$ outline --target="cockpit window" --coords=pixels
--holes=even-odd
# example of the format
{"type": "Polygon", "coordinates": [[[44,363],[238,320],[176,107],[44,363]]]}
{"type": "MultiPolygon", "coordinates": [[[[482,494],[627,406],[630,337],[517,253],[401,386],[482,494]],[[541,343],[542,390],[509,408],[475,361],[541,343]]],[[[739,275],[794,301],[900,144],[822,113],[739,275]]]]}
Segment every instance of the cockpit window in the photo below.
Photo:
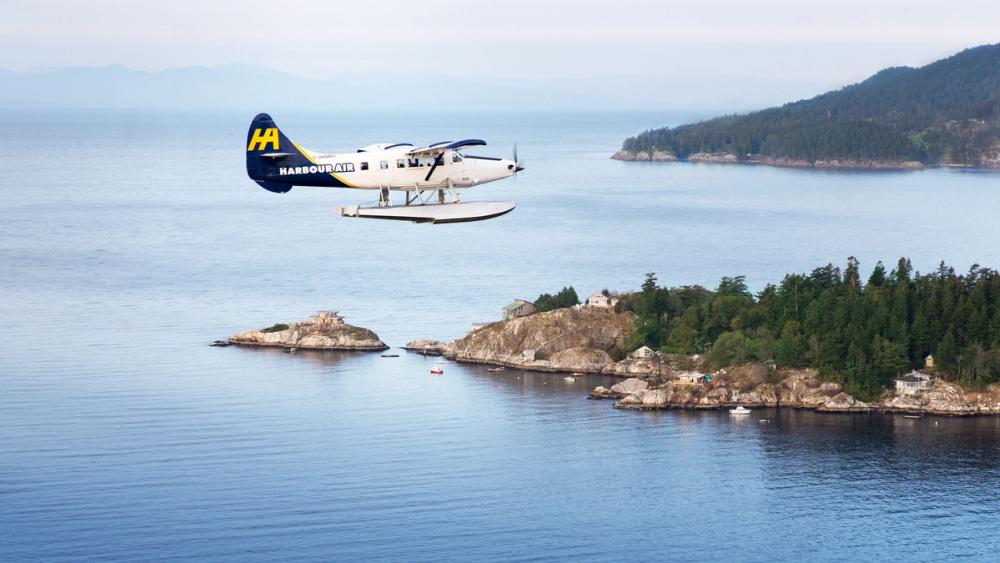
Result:
{"type": "Polygon", "coordinates": [[[462,162],[462,157],[458,152],[454,152],[453,155],[452,159],[453,163],[457,163],[462,162]]]}

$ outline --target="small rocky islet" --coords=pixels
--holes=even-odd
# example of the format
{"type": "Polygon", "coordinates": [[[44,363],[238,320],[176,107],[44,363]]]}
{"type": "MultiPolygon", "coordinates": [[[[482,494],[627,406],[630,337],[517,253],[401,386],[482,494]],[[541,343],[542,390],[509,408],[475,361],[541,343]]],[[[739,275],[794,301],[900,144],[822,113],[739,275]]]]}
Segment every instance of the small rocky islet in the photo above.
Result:
{"type": "Polygon", "coordinates": [[[380,351],[389,348],[374,332],[368,329],[347,324],[336,311],[320,311],[307,320],[289,323],[278,323],[266,328],[247,330],[236,333],[224,341],[216,341],[229,345],[234,345],[258,347],[279,347],[287,349],[341,351],[380,351]]]}

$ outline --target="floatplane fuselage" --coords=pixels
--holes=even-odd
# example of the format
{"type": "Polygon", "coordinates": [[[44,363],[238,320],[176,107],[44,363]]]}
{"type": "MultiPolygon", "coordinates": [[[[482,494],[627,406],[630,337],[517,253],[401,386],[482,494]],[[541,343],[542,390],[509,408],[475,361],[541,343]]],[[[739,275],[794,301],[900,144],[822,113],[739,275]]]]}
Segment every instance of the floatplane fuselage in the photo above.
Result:
{"type": "Polygon", "coordinates": [[[515,207],[512,202],[460,202],[457,190],[472,187],[512,176],[523,169],[516,160],[463,154],[463,148],[486,145],[484,141],[476,139],[438,142],[424,147],[416,147],[408,143],[386,143],[369,145],[347,153],[321,153],[308,150],[287,138],[267,114],[259,114],[252,120],[247,139],[247,169],[249,177],[263,188],[276,193],[285,193],[295,186],[308,186],[379,190],[378,203],[370,208],[354,205],[335,209],[343,216],[405,220],[436,223],[470,221],[492,218],[508,212],[515,207]],[[407,192],[402,205],[393,205],[389,194],[394,191],[407,192]]]}

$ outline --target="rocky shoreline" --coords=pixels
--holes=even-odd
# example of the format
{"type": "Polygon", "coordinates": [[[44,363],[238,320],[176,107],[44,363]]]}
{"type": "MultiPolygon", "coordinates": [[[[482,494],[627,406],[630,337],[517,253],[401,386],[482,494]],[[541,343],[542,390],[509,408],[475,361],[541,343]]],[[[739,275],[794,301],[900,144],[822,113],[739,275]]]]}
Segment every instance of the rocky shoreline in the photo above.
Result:
{"type": "Polygon", "coordinates": [[[968,390],[954,383],[936,379],[928,390],[902,395],[889,389],[872,402],[863,402],[846,393],[838,383],[821,380],[813,369],[773,368],[759,364],[747,364],[718,373],[711,382],[692,385],[683,385],[669,379],[630,378],[607,388],[600,386],[593,390],[587,398],[615,400],[614,408],[629,410],[712,410],[732,408],[741,405],[748,408],[783,408],[805,409],[828,413],[888,413],[920,415],[965,416],[1000,415],[1000,385],[993,385],[982,391],[968,390]]]}
{"type": "Polygon", "coordinates": [[[380,351],[389,348],[372,330],[347,324],[335,311],[320,311],[308,320],[290,323],[279,323],[267,328],[241,331],[229,337],[225,344],[256,347],[279,347],[292,350],[364,351],[380,351]]]}
{"type": "Polygon", "coordinates": [[[680,159],[672,153],[655,149],[648,151],[629,151],[622,149],[612,154],[611,159],[625,161],[654,162],[695,162],[729,164],[755,164],[779,167],[860,170],[915,170],[931,168],[974,168],[995,169],[1000,168],[1000,160],[986,160],[975,166],[947,164],[927,164],[916,161],[891,161],[842,159],[811,161],[797,159],[768,157],[756,155],[743,159],[729,153],[698,153],[690,155],[684,159],[680,159]]]}
{"type": "Polygon", "coordinates": [[[589,399],[613,399],[615,408],[626,410],[721,409],[742,405],[749,408],[787,407],[833,413],[888,413],[959,416],[1000,415],[1000,383],[978,392],[936,377],[929,389],[910,395],[901,395],[890,389],[871,402],[861,401],[845,391],[839,383],[822,380],[814,370],[750,364],[719,370],[707,378],[701,377],[708,367],[702,357],[651,352],[645,357],[614,360],[611,353],[621,353],[633,317],[628,313],[617,313],[611,308],[576,306],[488,324],[455,341],[413,340],[403,348],[418,353],[443,356],[457,362],[498,366],[539,372],[604,375],[624,379],[609,389],[599,386],[590,393],[589,399]]]}
{"type": "Polygon", "coordinates": [[[430,340],[414,340],[403,348],[414,352],[441,355],[456,362],[483,364],[552,373],[577,373],[598,374],[614,372],[616,364],[608,350],[623,348],[625,335],[631,325],[631,314],[617,313],[611,308],[578,306],[545,312],[489,324],[473,331],[462,338],[448,343],[430,340]]]}
{"type": "MultiPolygon", "coordinates": [[[[704,358],[648,351],[642,357],[613,358],[623,355],[625,337],[631,326],[632,314],[607,307],[575,306],[487,324],[452,342],[424,339],[410,341],[403,348],[414,353],[444,357],[462,363],[472,363],[550,373],[593,374],[623,379],[609,388],[598,386],[590,392],[588,399],[612,399],[616,409],[645,411],[680,409],[703,410],[731,408],[741,405],[750,408],[792,408],[834,413],[887,413],[958,416],[1000,415],[1000,383],[979,391],[935,377],[929,387],[914,393],[899,393],[892,388],[870,402],[861,401],[846,392],[839,383],[821,380],[815,370],[750,363],[709,373],[704,358]]],[[[389,348],[373,331],[347,324],[336,312],[321,311],[308,320],[240,332],[214,345],[278,347],[290,350],[380,351],[389,348]]]]}

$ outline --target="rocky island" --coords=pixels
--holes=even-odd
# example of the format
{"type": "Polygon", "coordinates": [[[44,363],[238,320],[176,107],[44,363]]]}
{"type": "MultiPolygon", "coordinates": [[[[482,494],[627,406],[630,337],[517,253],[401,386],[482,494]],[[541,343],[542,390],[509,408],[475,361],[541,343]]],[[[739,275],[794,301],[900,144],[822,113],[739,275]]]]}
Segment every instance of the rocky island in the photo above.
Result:
{"type": "Polygon", "coordinates": [[[311,350],[378,351],[389,348],[372,330],[347,324],[336,311],[320,311],[308,320],[290,323],[279,323],[266,328],[242,331],[231,336],[226,342],[233,345],[265,347],[280,347],[288,349],[311,350]]]}
{"type": "Polygon", "coordinates": [[[453,360],[545,372],[597,374],[625,379],[613,386],[593,389],[591,399],[613,399],[620,409],[710,409],[736,406],[808,408],[823,412],[887,412],[953,415],[1000,414],[1000,306],[1000,272],[974,264],[966,274],[958,274],[943,263],[930,273],[915,272],[909,260],[902,257],[890,272],[880,261],[863,283],[858,261],[851,257],[843,270],[829,263],[806,274],[791,274],[754,295],[741,277],[723,277],[715,291],[700,286],[660,287],[653,273],[647,275],[640,292],[612,294],[606,290],[580,302],[571,286],[554,297],[544,293],[534,302],[519,300],[504,308],[505,320],[476,326],[469,334],[453,342],[413,341],[407,347],[423,353],[441,354],[453,360]]]}
{"type": "Polygon", "coordinates": [[[558,309],[488,324],[453,342],[447,343],[423,340],[411,342],[404,348],[419,352],[425,346],[452,360],[468,363],[477,363],[547,372],[587,373],[596,374],[615,369],[616,363],[610,354],[623,349],[625,335],[631,325],[632,317],[629,313],[618,313],[609,308],[578,306],[558,309]]]}
{"type": "Polygon", "coordinates": [[[887,169],[909,169],[931,167],[967,167],[1000,168],[1000,44],[976,47],[920,68],[898,67],[884,69],[863,82],[805,100],[741,115],[729,115],[690,124],[648,130],[625,141],[612,158],[626,161],[738,163],[751,163],[791,167],[887,169]]]}

